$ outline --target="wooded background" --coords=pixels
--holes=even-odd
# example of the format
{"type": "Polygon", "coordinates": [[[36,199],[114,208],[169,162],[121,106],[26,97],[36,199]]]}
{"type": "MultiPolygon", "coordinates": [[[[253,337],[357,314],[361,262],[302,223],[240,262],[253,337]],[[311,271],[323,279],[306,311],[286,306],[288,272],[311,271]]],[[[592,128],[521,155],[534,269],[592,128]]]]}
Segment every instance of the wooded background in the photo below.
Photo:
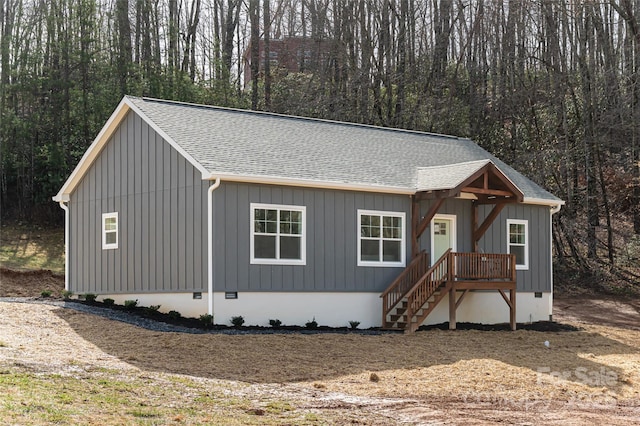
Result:
{"type": "MultiPolygon", "coordinates": [[[[554,246],[560,270],[567,266],[582,277],[607,273],[637,285],[640,253],[640,0],[382,0],[376,1],[354,0],[0,0],[0,114],[0,192],[3,219],[61,223],[63,212],[51,200],[124,94],[254,109],[456,135],[469,137],[567,202],[555,219],[554,246]],[[272,64],[243,88],[243,55],[250,41],[263,40],[268,57],[269,41],[293,36],[310,38],[319,45],[312,72],[286,72],[272,64]]],[[[258,49],[252,49],[249,56],[257,59],[258,49]]]]}

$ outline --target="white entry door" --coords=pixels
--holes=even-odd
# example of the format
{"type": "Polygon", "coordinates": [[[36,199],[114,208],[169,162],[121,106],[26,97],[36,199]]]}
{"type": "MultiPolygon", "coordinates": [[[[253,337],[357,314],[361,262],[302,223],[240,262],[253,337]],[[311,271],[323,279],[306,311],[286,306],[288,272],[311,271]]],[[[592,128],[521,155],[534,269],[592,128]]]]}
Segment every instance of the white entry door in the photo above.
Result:
{"type": "Polygon", "coordinates": [[[431,258],[432,264],[436,261],[450,248],[454,251],[456,251],[456,215],[436,215],[432,220],[430,228],[431,228],[431,258]]]}

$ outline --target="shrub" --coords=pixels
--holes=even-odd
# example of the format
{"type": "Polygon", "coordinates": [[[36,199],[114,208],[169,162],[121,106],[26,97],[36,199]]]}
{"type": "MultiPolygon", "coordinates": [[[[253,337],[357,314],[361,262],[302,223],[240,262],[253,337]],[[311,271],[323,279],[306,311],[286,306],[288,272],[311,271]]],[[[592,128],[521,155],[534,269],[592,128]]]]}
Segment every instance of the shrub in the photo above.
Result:
{"type": "Polygon", "coordinates": [[[107,306],[113,306],[115,303],[114,299],[110,298],[107,298],[103,299],[103,304],[107,306]]]}
{"type": "Polygon", "coordinates": [[[158,313],[161,306],[162,305],[150,305],[149,307],[145,307],[144,310],[145,315],[152,317],[156,316],[158,313]]]}
{"type": "Polygon", "coordinates": [[[93,303],[96,301],[97,297],[97,295],[96,294],[88,293],[84,295],[84,299],[89,303],[93,303]]]}
{"type": "Polygon", "coordinates": [[[370,376],[370,381],[376,383],[380,381],[380,377],[375,373],[371,373],[370,376]]]}
{"type": "Polygon", "coordinates": [[[278,319],[271,319],[270,318],[269,323],[273,328],[279,328],[282,324],[282,322],[278,319]]]}
{"type": "Polygon", "coordinates": [[[135,300],[126,300],[124,301],[124,305],[125,309],[129,310],[133,310],[137,305],[138,304],[138,300],[137,299],[135,300]]]}
{"type": "Polygon", "coordinates": [[[167,315],[171,318],[174,319],[180,319],[182,316],[180,312],[174,310],[170,310],[167,315]]]}
{"type": "Polygon", "coordinates": [[[73,296],[73,292],[68,290],[63,290],[62,293],[61,293],[64,299],[69,299],[73,296]]]}
{"type": "Polygon", "coordinates": [[[360,322],[358,321],[349,321],[350,328],[353,330],[357,329],[360,324],[360,322]]]}
{"type": "Polygon", "coordinates": [[[199,319],[203,324],[206,327],[211,327],[213,324],[213,315],[208,314],[204,314],[200,316],[199,319]]]}
{"type": "Polygon", "coordinates": [[[50,290],[43,290],[41,293],[41,297],[46,298],[50,297],[52,293],[52,291],[50,290]]]}
{"type": "Polygon", "coordinates": [[[316,321],[314,316],[313,320],[306,322],[305,326],[309,329],[315,329],[318,327],[318,323],[316,321]]]}
{"type": "Polygon", "coordinates": [[[245,321],[243,317],[241,316],[233,316],[231,319],[231,323],[236,327],[241,327],[244,323],[245,321]]]}

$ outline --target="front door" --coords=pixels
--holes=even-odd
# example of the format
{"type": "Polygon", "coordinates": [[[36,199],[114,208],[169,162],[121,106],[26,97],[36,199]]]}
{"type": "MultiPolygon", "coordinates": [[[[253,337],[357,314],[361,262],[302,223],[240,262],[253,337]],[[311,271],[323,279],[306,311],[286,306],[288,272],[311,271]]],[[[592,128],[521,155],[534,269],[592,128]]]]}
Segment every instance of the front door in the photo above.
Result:
{"type": "Polygon", "coordinates": [[[456,215],[436,215],[432,220],[430,228],[431,228],[431,258],[432,264],[436,261],[450,248],[454,251],[456,250],[456,215]]]}

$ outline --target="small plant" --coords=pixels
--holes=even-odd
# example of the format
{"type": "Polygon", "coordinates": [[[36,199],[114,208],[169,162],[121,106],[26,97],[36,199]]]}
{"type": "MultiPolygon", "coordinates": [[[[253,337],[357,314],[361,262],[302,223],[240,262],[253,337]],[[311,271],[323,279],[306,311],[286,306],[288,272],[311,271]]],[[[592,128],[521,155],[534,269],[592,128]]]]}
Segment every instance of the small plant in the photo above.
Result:
{"type": "Polygon", "coordinates": [[[124,306],[126,310],[134,310],[138,303],[138,302],[137,298],[136,300],[125,300],[124,302],[124,306]]]}
{"type": "Polygon", "coordinates": [[[180,319],[182,316],[180,312],[174,310],[170,310],[167,315],[172,319],[180,319]]]}
{"type": "Polygon", "coordinates": [[[360,322],[358,321],[349,321],[350,328],[353,330],[357,329],[360,324],[360,322]]]}
{"type": "Polygon", "coordinates": [[[380,377],[375,373],[371,373],[370,376],[370,381],[376,383],[380,381],[380,377]]]}
{"type": "Polygon", "coordinates": [[[103,304],[106,306],[113,306],[115,304],[115,300],[111,298],[107,298],[103,299],[103,304]]]}
{"type": "Polygon", "coordinates": [[[47,298],[50,297],[52,293],[51,290],[43,290],[41,293],[41,297],[43,298],[47,298]]]}
{"type": "Polygon", "coordinates": [[[274,328],[279,328],[282,324],[282,322],[278,319],[270,319],[269,322],[270,326],[271,326],[274,328]]]}
{"type": "Polygon", "coordinates": [[[161,305],[150,305],[150,306],[145,308],[145,314],[148,316],[152,317],[158,314],[161,305]]]}
{"type": "Polygon", "coordinates": [[[208,314],[204,314],[200,316],[199,319],[203,324],[206,327],[211,327],[213,324],[213,315],[208,314]]]}
{"type": "Polygon", "coordinates": [[[318,326],[318,324],[314,317],[311,321],[306,322],[305,326],[309,329],[316,329],[318,326]]]}
{"type": "Polygon", "coordinates": [[[97,297],[97,295],[96,294],[88,293],[84,295],[84,299],[89,303],[93,303],[96,301],[97,297]]]}
{"type": "Polygon", "coordinates": [[[231,318],[231,322],[234,327],[240,327],[244,324],[245,320],[244,320],[243,316],[234,316],[231,318]]]}
{"type": "Polygon", "coordinates": [[[73,295],[73,292],[68,290],[63,290],[61,293],[63,298],[66,300],[70,299],[73,295]]]}

